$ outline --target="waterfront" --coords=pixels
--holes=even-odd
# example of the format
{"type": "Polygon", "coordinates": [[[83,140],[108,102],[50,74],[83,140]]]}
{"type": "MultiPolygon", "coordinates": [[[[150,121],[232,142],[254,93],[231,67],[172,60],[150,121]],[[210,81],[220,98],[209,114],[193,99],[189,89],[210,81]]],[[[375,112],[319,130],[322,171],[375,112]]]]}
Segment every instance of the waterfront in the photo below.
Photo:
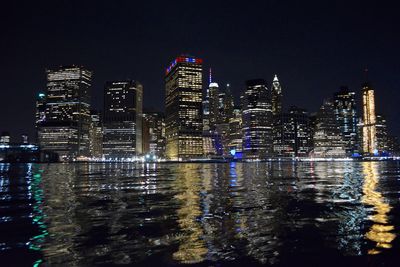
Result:
{"type": "Polygon", "coordinates": [[[301,265],[320,264],[352,263],[373,266],[392,266],[399,252],[400,216],[399,204],[400,190],[400,164],[396,162],[274,162],[239,163],[225,163],[138,164],[132,163],[28,164],[0,164],[0,258],[10,265],[65,265],[76,266],[128,264],[133,265],[171,265],[188,264],[211,265],[216,263],[246,265],[266,264],[291,266],[294,262],[301,265]]]}

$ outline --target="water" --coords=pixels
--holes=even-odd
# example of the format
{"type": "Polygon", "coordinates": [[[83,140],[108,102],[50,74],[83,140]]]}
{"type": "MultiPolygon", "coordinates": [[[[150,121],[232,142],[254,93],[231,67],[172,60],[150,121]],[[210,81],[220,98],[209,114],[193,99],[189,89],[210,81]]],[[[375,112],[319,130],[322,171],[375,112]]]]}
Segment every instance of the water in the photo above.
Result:
{"type": "Polygon", "coordinates": [[[400,258],[400,211],[399,207],[400,187],[400,164],[396,162],[342,162],[288,163],[169,164],[48,164],[0,164],[0,265],[51,266],[55,265],[82,266],[127,264],[131,265],[158,266],[189,264],[204,266],[249,265],[303,266],[330,265],[395,266],[400,258]]]}

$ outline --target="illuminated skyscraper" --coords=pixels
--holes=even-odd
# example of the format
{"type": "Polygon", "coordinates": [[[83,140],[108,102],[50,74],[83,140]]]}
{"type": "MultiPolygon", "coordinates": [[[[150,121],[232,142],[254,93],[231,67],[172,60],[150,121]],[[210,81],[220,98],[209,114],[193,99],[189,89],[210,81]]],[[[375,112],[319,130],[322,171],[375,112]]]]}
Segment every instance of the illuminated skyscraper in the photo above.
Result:
{"type": "Polygon", "coordinates": [[[273,81],[271,89],[272,107],[272,111],[273,115],[277,115],[281,113],[282,111],[282,89],[279,81],[277,75],[275,75],[273,81]]]}
{"type": "Polygon", "coordinates": [[[104,106],[103,129],[103,153],[105,158],[120,159],[127,158],[131,158],[142,153],[142,111],[143,101],[142,97],[143,93],[143,88],[141,84],[135,81],[129,80],[124,81],[111,81],[106,83],[104,93],[104,106]]]}
{"type": "Polygon", "coordinates": [[[203,156],[203,149],[202,134],[203,130],[202,119],[202,60],[194,57],[179,56],[173,61],[167,69],[165,78],[166,92],[166,154],[167,158],[175,160],[183,159],[200,158],[203,156]]]}
{"type": "Polygon", "coordinates": [[[374,91],[371,87],[369,83],[364,83],[362,90],[363,114],[363,153],[367,155],[371,155],[377,153],[376,129],[376,119],[375,106],[374,91]]]}
{"type": "Polygon", "coordinates": [[[386,118],[380,114],[376,114],[376,146],[379,154],[383,155],[389,151],[388,142],[388,136],[389,136],[387,127],[386,118]]]}
{"type": "Polygon", "coordinates": [[[266,85],[266,81],[262,79],[258,79],[254,80],[250,80],[246,82],[246,89],[242,97],[242,101],[243,105],[242,114],[243,140],[243,153],[246,158],[260,159],[264,159],[271,156],[273,151],[272,124],[273,120],[271,100],[271,93],[266,85]]]}
{"type": "Polygon", "coordinates": [[[38,128],[38,141],[42,150],[53,152],[58,154],[61,160],[71,160],[79,156],[89,156],[89,138],[90,116],[90,105],[91,95],[90,91],[91,85],[92,73],[83,67],[70,66],[72,67],[62,67],[55,69],[46,71],[47,77],[47,92],[43,95],[39,95],[37,115],[37,123],[41,125],[38,128]],[[41,104],[45,100],[45,111],[43,116],[41,104]]]}
{"type": "Polygon", "coordinates": [[[230,133],[229,140],[229,150],[233,152],[235,152],[236,156],[242,157],[242,145],[243,141],[242,136],[243,138],[242,131],[242,119],[241,108],[237,107],[233,109],[233,116],[230,118],[229,123],[229,129],[230,133]]]}
{"type": "Polygon", "coordinates": [[[344,140],[346,143],[346,153],[349,157],[354,153],[358,153],[357,140],[357,121],[356,108],[355,93],[350,91],[347,87],[341,87],[339,92],[334,94],[334,108],[336,119],[344,140]]]}
{"type": "Polygon", "coordinates": [[[165,154],[165,119],[163,114],[158,112],[147,112],[143,114],[143,135],[142,133],[143,141],[143,153],[155,155],[155,156],[164,158],[165,154]]]}
{"type": "Polygon", "coordinates": [[[346,143],[344,141],[338,124],[336,120],[333,103],[329,100],[325,100],[323,104],[317,113],[315,121],[315,126],[313,139],[314,143],[314,156],[318,158],[345,157],[346,153],[345,148],[346,143]]]}
{"type": "Polygon", "coordinates": [[[214,82],[213,82],[209,84],[209,122],[210,130],[214,131],[216,127],[216,124],[220,122],[221,119],[219,115],[220,115],[221,102],[220,97],[219,87],[218,83],[214,82]]]}
{"type": "Polygon", "coordinates": [[[98,112],[92,111],[91,112],[91,122],[89,132],[89,144],[90,156],[96,158],[101,158],[103,154],[103,133],[102,126],[101,117],[98,112]]]}
{"type": "Polygon", "coordinates": [[[304,157],[308,156],[312,146],[311,147],[312,140],[310,122],[308,114],[305,109],[298,108],[294,106],[290,108],[288,113],[282,113],[276,116],[274,128],[275,133],[274,144],[274,155],[278,157],[304,157]]]}

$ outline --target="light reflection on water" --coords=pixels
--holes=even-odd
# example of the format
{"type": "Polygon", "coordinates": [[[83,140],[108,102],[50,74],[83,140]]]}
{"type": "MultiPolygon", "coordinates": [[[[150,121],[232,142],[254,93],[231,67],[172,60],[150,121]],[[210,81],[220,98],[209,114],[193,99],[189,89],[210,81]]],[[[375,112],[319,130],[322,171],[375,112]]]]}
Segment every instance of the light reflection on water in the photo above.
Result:
{"type": "Polygon", "coordinates": [[[8,234],[0,235],[0,255],[9,260],[36,265],[44,262],[50,265],[141,264],[162,264],[223,262],[238,261],[263,264],[288,263],[299,255],[323,255],[327,257],[364,256],[398,251],[399,243],[395,236],[399,233],[399,189],[400,166],[395,162],[277,163],[257,163],[202,164],[118,164],[114,163],[96,164],[52,164],[48,165],[32,164],[0,164],[0,194],[1,204],[0,231],[8,234]]]}

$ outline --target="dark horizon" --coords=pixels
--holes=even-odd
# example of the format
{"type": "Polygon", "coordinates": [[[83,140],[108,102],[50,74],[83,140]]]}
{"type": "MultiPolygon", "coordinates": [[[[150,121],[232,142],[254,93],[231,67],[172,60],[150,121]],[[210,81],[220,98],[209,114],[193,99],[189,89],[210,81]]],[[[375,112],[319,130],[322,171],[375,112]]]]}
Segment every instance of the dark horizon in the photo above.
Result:
{"type": "MultiPolygon", "coordinates": [[[[181,54],[191,54],[204,60],[203,81],[208,81],[208,68],[213,67],[213,80],[223,87],[228,82],[237,100],[247,79],[262,78],[272,83],[273,75],[277,74],[283,88],[283,104],[286,108],[292,105],[305,108],[310,112],[317,111],[324,99],[330,97],[344,85],[356,93],[359,101],[362,84],[365,80],[364,69],[369,68],[368,77],[376,93],[377,112],[386,116],[390,133],[400,136],[400,121],[397,110],[398,95],[393,93],[399,87],[400,53],[398,48],[400,43],[396,20],[398,4],[389,5],[358,2],[335,1],[335,3],[308,2],[284,3],[280,1],[258,1],[247,4],[201,2],[196,8],[184,2],[164,2],[132,3],[124,0],[117,3],[97,1],[24,2],[4,4],[5,15],[0,19],[3,26],[3,40],[0,44],[2,59],[1,69],[2,95],[0,102],[0,131],[9,131],[17,142],[21,133],[28,133],[32,140],[34,132],[34,114],[36,93],[45,90],[45,69],[63,65],[82,65],[94,72],[92,91],[93,107],[101,110],[104,84],[107,80],[130,79],[139,81],[144,87],[144,109],[162,110],[164,106],[164,80],[165,69],[174,58],[181,54]]],[[[357,102],[360,117],[360,101],[357,102]]]]}

